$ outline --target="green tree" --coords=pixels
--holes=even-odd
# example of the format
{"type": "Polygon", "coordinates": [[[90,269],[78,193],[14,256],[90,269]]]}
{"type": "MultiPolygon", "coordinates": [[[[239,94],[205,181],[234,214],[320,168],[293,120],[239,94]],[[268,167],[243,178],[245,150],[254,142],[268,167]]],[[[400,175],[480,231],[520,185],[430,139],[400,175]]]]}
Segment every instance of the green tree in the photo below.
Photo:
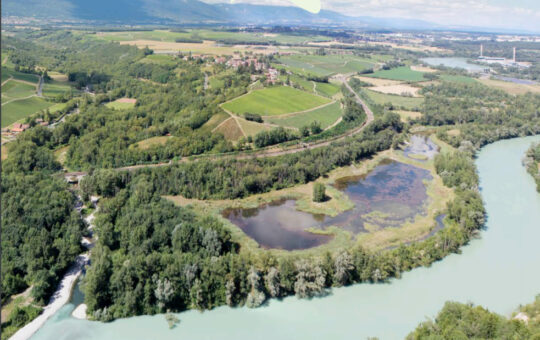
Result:
{"type": "Polygon", "coordinates": [[[322,183],[318,183],[318,182],[314,184],[313,189],[313,201],[316,202],[321,202],[325,201],[326,196],[325,191],[325,187],[322,183]]]}

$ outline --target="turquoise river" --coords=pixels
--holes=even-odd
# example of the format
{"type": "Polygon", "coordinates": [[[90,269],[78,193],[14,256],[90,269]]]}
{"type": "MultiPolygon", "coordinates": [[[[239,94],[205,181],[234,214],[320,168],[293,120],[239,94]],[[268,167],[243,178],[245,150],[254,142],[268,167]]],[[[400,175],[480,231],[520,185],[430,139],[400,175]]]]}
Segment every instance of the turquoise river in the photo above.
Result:
{"type": "Polygon", "coordinates": [[[540,245],[540,195],[536,192],[534,182],[520,163],[524,153],[533,141],[540,141],[540,135],[503,141],[486,146],[481,151],[476,162],[480,174],[481,191],[488,214],[486,229],[458,254],[451,255],[427,268],[419,268],[404,274],[402,278],[383,284],[362,284],[332,290],[330,296],[309,300],[300,300],[294,297],[270,301],[266,307],[256,309],[223,307],[205,312],[191,311],[178,314],[181,322],[170,331],[163,315],[135,317],[104,323],[77,320],[70,316],[75,305],[69,303],[55,315],[33,336],[33,340],[87,339],[98,340],[128,339],[132,340],[165,339],[199,340],[210,339],[230,340],[251,339],[364,339],[369,336],[381,339],[403,339],[418,323],[436,315],[446,300],[470,302],[488,307],[493,311],[509,316],[519,304],[531,302],[540,291],[540,245]]]}

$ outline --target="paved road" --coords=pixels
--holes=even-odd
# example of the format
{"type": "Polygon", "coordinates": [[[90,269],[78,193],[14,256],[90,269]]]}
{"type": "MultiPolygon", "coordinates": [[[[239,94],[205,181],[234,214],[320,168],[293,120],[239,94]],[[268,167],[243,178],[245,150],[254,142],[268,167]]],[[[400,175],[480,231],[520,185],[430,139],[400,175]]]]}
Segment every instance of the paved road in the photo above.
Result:
{"type": "MultiPolygon", "coordinates": [[[[238,154],[227,155],[229,154],[204,157],[198,157],[194,159],[183,158],[179,161],[175,162],[170,161],[168,162],[152,164],[145,164],[116,168],[113,170],[122,171],[130,171],[142,168],[168,166],[175,163],[189,162],[204,159],[232,158],[239,159],[261,158],[278,156],[300,152],[306,150],[310,150],[330,145],[331,143],[342,140],[348,137],[355,135],[359,133],[374,120],[373,112],[350,86],[347,81],[348,77],[342,76],[339,78],[345,85],[348,90],[353,93],[358,104],[362,106],[366,114],[366,120],[362,125],[351,130],[341,135],[322,141],[318,141],[310,143],[304,143],[292,146],[286,149],[277,149],[276,147],[252,153],[238,154]]],[[[71,173],[65,173],[64,176],[67,177],[71,176],[71,173]]]]}

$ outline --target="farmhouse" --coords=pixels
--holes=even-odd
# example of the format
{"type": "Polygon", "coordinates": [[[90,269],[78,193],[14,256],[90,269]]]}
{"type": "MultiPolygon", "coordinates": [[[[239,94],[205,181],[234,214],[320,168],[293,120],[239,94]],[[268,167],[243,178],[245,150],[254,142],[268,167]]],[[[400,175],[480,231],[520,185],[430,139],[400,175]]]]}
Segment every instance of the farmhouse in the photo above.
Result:
{"type": "Polygon", "coordinates": [[[275,83],[278,79],[279,74],[278,70],[273,68],[269,68],[265,74],[266,77],[268,82],[275,83]]]}
{"type": "Polygon", "coordinates": [[[29,128],[29,124],[25,124],[15,123],[11,129],[12,132],[16,132],[16,133],[25,131],[25,130],[29,128]]]}

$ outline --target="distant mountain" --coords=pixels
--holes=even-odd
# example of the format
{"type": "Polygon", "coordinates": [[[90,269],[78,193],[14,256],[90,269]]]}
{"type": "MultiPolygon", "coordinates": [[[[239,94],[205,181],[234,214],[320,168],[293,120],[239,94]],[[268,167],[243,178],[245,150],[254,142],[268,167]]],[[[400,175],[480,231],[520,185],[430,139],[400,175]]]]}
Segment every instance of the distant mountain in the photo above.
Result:
{"type": "Polygon", "coordinates": [[[430,23],[417,20],[397,19],[383,19],[367,17],[357,18],[343,15],[333,11],[323,10],[316,14],[307,11],[298,7],[288,6],[276,6],[241,4],[230,4],[226,3],[210,4],[197,0],[2,0],[2,17],[12,16],[32,18],[55,21],[86,21],[107,24],[167,24],[198,23],[237,24],[241,25],[250,24],[260,25],[295,24],[340,25],[377,28],[432,28],[437,27],[430,23]]]}

